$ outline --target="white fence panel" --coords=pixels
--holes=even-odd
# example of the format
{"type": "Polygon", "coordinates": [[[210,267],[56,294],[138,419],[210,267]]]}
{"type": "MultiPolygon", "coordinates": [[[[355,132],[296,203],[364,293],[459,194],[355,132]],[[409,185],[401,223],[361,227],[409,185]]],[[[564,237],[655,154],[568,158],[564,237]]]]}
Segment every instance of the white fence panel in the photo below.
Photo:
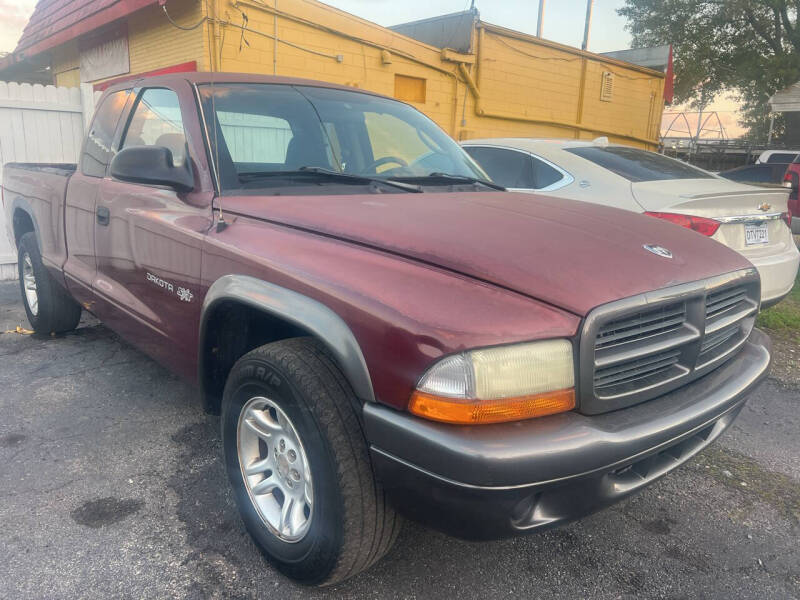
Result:
{"type": "MultiPolygon", "coordinates": [[[[2,181],[3,165],[12,162],[77,163],[85,128],[94,110],[94,105],[100,94],[95,92],[87,85],[77,88],[59,87],[0,81],[0,182],[2,181]]],[[[0,210],[0,280],[16,278],[16,257],[13,245],[6,235],[5,213],[0,210]]]]}

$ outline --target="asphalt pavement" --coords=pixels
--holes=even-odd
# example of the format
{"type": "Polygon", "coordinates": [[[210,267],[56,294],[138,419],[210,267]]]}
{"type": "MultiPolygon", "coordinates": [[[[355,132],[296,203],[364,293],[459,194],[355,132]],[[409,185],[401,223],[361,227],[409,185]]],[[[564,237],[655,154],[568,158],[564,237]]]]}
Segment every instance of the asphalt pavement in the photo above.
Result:
{"type": "MultiPolygon", "coordinates": [[[[297,586],[274,571],[249,540],[236,511],[222,466],[217,418],[203,414],[196,391],[88,316],[73,334],[45,339],[14,333],[0,333],[0,598],[19,600],[30,598],[460,598],[515,597],[548,598],[800,598],[800,390],[770,378],[755,392],[734,426],[706,451],[634,498],[570,525],[540,534],[491,543],[464,542],[408,522],[393,552],[369,571],[334,588],[316,589],[297,586]]],[[[0,332],[27,325],[16,282],[0,284],[0,332]]]]}

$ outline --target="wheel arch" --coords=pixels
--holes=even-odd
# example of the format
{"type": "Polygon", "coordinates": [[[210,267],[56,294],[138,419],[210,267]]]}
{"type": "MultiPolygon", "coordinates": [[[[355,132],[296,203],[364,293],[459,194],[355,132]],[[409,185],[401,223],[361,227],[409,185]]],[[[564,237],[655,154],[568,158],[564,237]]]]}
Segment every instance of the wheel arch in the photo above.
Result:
{"type": "Polygon", "coordinates": [[[41,248],[40,236],[38,226],[32,209],[27,201],[21,197],[17,197],[12,201],[10,212],[12,216],[10,226],[13,232],[15,248],[19,246],[20,240],[23,235],[30,232],[34,233],[41,248]]]}
{"type": "Polygon", "coordinates": [[[366,401],[375,401],[371,379],[361,348],[349,326],[333,310],[316,300],[289,289],[245,275],[225,275],[212,284],[204,300],[200,322],[198,354],[198,379],[201,387],[203,406],[207,412],[217,413],[220,407],[221,393],[228,372],[241,355],[265,343],[302,335],[314,336],[329,349],[359,399],[366,401]],[[232,328],[233,349],[229,352],[221,352],[216,342],[225,340],[225,327],[232,328]],[[235,335],[238,327],[248,328],[254,322],[265,331],[235,335]]]}

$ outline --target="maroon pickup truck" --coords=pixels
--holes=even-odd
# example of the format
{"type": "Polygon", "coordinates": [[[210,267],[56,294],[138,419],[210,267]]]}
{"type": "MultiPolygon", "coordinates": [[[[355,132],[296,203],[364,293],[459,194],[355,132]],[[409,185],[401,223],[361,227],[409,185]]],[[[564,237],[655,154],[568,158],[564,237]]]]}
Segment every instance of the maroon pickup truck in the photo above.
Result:
{"type": "Polygon", "coordinates": [[[369,567],[391,548],[405,514],[468,538],[494,538],[538,530],[572,520],[642,489],[710,444],[730,425],[770,365],[770,341],[753,326],[760,298],[758,273],[739,254],[692,231],[630,212],[543,196],[517,195],[498,188],[446,134],[413,107],[378,95],[312,81],[242,75],[194,74],[148,78],[117,85],[103,94],[77,165],[7,164],[2,188],[10,235],[18,248],[21,291],[31,325],[39,335],[72,330],[85,309],[164,365],[198,384],[207,410],[221,413],[224,459],[243,520],[258,545],[283,573],[309,584],[337,582],[369,567]]]}

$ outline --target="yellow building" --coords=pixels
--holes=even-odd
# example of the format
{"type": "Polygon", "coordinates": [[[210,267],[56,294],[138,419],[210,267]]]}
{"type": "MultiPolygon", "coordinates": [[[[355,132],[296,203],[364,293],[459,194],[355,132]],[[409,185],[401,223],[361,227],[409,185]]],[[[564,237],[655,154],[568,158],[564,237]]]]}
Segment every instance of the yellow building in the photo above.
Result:
{"type": "Polygon", "coordinates": [[[100,89],[112,81],[146,73],[195,70],[262,73],[318,79],[375,91],[413,103],[457,139],[507,136],[592,138],[603,135],[617,142],[646,147],[656,147],[663,105],[664,73],[548,41],[481,21],[476,10],[389,28],[385,28],[312,0],[167,0],[163,7],[152,0],[40,0],[15,52],[0,60],[0,79],[48,81],[71,87],[85,81],[100,89]]]}

